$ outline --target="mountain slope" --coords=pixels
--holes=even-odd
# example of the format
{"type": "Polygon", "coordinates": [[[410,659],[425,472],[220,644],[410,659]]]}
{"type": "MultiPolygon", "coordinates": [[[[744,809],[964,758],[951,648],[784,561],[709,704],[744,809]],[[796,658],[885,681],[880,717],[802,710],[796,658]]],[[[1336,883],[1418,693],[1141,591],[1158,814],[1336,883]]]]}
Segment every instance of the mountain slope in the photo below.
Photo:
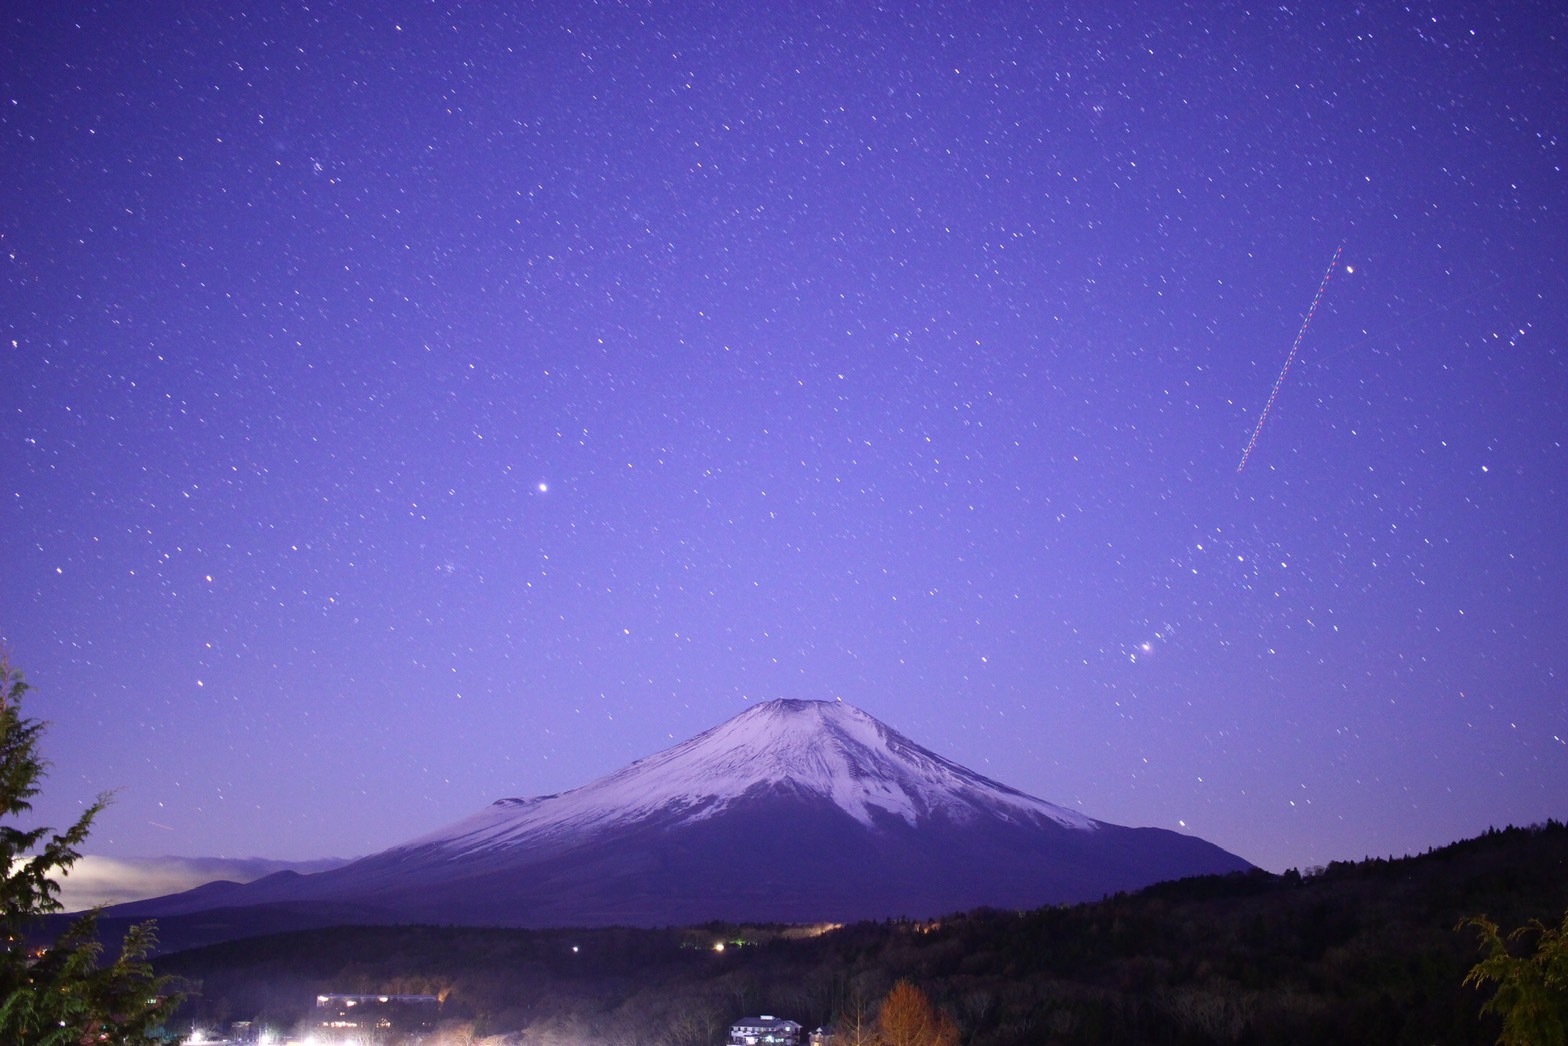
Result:
{"type": "Polygon", "coordinates": [[[913,826],[938,815],[964,821],[986,814],[1004,819],[1091,829],[1097,822],[980,776],[921,747],[857,708],[838,702],[778,700],[757,705],[713,729],[583,787],[559,795],[500,801],[481,813],[405,845],[402,849],[431,845],[470,855],[538,839],[575,837],[607,825],[677,814],[678,823],[690,824],[712,817],[761,788],[791,791],[801,796],[826,799],[866,828],[875,827],[879,817],[896,816],[913,826]]]}
{"type": "Polygon", "coordinates": [[[1171,878],[1244,869],[1248,863],[1204,841],[1158,829],[1131,829],[1100,822],[985,778],[916,744],[857,708],[842,703],[780,700],[754,706],[718,727],[577,789],[556,795],[500,801],[460,822],[341,868],[312,875],[280,875],[197,897],[195,892],[115,909],[115,915],[164,915],[264,905],[356,906],[382,919],[517,926],[680,924],[723,918],[796,922],[932,915],[978,906],[1019,907],[1089,899],[1171,878]]]}
{"type": "Polygon", "coordinates": [[[1016,913],[992,911],[934,922],[865,924],[795,940],[753,925],[681,931],[503,930],[445,927],[341,928],[192,951],[159,961],[159,968],[203,983],[188,1016],[201,1022],[238,1011],[304,1016],[313,1002],[310,990],[280,991],[280,970],[304,983],[394,986],[417,977],[451,986],[451,1007],[512,1016],[495,1026],[550,1042],[566,1026],[583,1042],[630,1041],[673,1023],[669,1014],[696,1013],[740,981],[763,993],[746,1010],[786,1015],[810,1027],[833,1022],[844,1002],[843,993],[803,991],[802,986],[850,984],[872,971],[883,985],[908,977],[959,1019],[964,1042],[977,1046],[1031,1046],[1042,1041],[1205,1044],[1266,1043],[1494,1043],[1501,1025],[1477,1015],[1488,994],[1460,987],[1465,972],[1482,956],[1475,931],[1453,929],[1462,918],[1485,912],[1507,929],[1536,916],[1554,924],[1568,903],[1568,827],[1555,824],[1495,832],[1417,857],[1334,863],[1315,875],[1253,873],[1185,880],[1097,903],[1016,913]],[[740,937],[767,946],[710,951],[690,946],[740,937]]]}

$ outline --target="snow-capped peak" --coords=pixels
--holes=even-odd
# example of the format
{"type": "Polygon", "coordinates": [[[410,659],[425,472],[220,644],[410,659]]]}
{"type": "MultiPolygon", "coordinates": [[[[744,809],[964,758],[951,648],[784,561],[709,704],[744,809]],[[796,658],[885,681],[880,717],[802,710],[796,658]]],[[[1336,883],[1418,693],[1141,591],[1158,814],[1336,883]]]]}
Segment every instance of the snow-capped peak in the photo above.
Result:
{"type": "Polygon", "coordinates": [[[982,814],[1013,821],[1051,820],[1066,828],[1095,829],[1097,821],[987,779],[918,745],[861,710],[841,702],[774,700],[752,707],[719,726],[582,787],[558,795],[500,801],[468,819],[407,844],[408,848],[436,846],[461,854],[504,847],[530,839],[582,833],[608,825],[673,814],[688,822],[710,817],[744,795],[780,789],[828,799],[864,825],[874,826],[876,813],[898,817],[914,825],[935,814],[960,822],[982,814]]]}

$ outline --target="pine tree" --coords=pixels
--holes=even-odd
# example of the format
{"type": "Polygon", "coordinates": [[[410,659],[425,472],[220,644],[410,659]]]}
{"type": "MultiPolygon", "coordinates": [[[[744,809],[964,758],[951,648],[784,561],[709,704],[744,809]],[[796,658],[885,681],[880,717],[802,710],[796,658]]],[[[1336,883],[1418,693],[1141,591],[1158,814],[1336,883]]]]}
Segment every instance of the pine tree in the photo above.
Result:
{"type": "Polygon", "coordinates": [[[154,976],[146,957],[157,942],[151,922],[135,926],[126,934],[115,961],[102,964],[96,911],[78,917],[50,947],[33,949],[26,938],[41,916],[61,911],[58,877],[80,859],[78,850],[109,797],[101,794],[68,830],[55,834],[49,827],[22,828],[18,822],[30,812],[48,767],[37,750],[45,723],[21,716],[20,703],[28,687],[21,674],[0,654],[0,1041],[9,1046],[90,1046],[94,1044],[150,1044],[176,1041],[161,1031],[162,1023],[180,1000],[167,979],[154,976]]]}
{"type": "Polygon", "coordinates": [[[1558,928],[1533,919],[1504,937],[1498,925],[1484,915],[1467,918],[1460,923],[1458,929],[1476,928],[1485,957],[1468,972],[1462,984],[1479,988],[1495,981],[1496,993],[1482,1007],[1482,1013],[1495,1013],[1503,1019],[1503,1032],[1498,1041],[1503,1046],[1530,1046],[1534,1043],[1568,1043],[1568,912],[1558,928]],[[1533,951],[1526,951],[1526,942],[1532,934],[1538,939],[1533,951]]]}

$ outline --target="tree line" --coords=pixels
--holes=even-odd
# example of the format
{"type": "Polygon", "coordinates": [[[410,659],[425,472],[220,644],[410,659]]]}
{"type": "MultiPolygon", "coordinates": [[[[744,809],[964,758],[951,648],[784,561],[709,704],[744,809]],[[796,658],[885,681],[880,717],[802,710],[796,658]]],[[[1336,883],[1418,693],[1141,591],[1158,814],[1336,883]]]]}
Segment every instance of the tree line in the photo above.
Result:
{"type": "MultiPolygon", "coordinates": [[[[1338,862],[1308,874],[1252,872],[1179,881],[1093,903],[1020,912],[982,910],[936,919],[861,923],[806,937],[786,927],[716,925],[682,929],[516,930],[451,927],[345,927],[236,941],[159,958],[159,970],[202,982],[183,1012],[194,1017],[260,1017],[282,1025],[301,1017],[318,991],[391,991],[442,994],[447,1019],[471,1023],[478,1037],[514,1033],[514,1041],[545,1046],[585,1039],[628,1046],[702,1046],[723,1041],[730,1020],[764,1012],[838,1029],[841,1043],[869,1046],[888,1032],[880,1013],[901,981],[929,1002],[936,1042],[999,1046],[1051,1043],[1491,1043],[1504,1036],[1512,998],[1561,1000],[1561,930],[1529,920],[1568,910],[1568,827],[1550,822],[1536,827],[1502,829],[1416,857],[1338,862]]],[[[906,990],[892,1012],[918,1011],[906,990]]]]}

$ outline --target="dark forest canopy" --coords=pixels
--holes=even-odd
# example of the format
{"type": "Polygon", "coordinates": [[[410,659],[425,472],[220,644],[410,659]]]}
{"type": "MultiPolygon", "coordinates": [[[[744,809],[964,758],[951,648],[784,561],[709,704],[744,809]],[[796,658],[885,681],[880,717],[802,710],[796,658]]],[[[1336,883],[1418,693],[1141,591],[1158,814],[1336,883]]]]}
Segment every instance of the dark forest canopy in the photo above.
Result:
{"type": "Polygon", "coordinates": [[[1025,912],[980,911],[934,920],[858,924],[817,933],[794,928],[717,925],[686,929],[510,930],[445,927],[354,927],[273,935],[165,956],[159,968],[203,981],[202,995],[187,1005],[186,1018],[213,1021],[254,1018],[287,1027],[305,1016],[317,992],[428,992],[442,996],[444,1016],[492,1033],[530,1029],[543,1041],[565,1029],[613,1042],[640,1028],[641,1042],[716,1042],[731,1019],[752,1012],[780,1013],[815,1028],[856,1007],[872,1006],[901,977],[917,985],[956,1021],[966,1042],[989,1044],[1141,1041],[1154,1043],[1496,1041],[1498,1023],[1478,1012],[1487,995],[1460,984],[1479,956],[1475,934],[1455,931],[1460,919],[1482,913],[1508,927],[1538,916],[1552,923],[1568,906],[1568,828],[1553,821],[1540,827],[1502,829],[1416,857],[1340,862],[1304,874],[1255,872],[1174,882],[1089,904],[1025,912]]]}

